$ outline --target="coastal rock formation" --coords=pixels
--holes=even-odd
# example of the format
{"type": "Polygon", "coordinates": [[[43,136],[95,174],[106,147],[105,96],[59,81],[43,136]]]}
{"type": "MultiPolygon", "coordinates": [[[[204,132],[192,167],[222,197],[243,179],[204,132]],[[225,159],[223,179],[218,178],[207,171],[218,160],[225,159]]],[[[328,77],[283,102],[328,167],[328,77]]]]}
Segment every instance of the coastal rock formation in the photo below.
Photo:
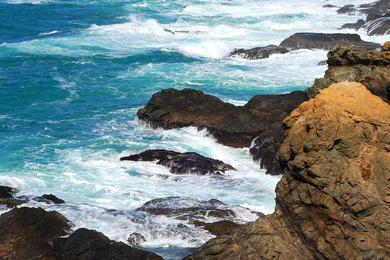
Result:
{"type": "Polygon", "coordinates": [[[373,50],[367,50],[356,48],[349,46],[338,46],[328,53],[328,69],[326,72],[324,77],[315,81],[314,85],[306,90],[309,97],[313,97],[321,90],[336,82],[349,81],[355,81],[363,84],[374,94],[379,96],[385,100],[390,101],[390,56],[389,43],[386,43],[381,49],[373,50]]]}
{"type": "MultiPolygon", "coordinates": [[[[263,141],[267,141],[271,134],[258,136],[263,132],[269,130],[279,135],[282,131],[282,121],[291,111],[308,98],[303,91],[298,91],[287,94],[275,95],[258,95],[254,97],[244,106],[237,106],[224,102],[216,97],[209,95],[197,90],[187,89],[179,90],[171,89],[167,89],[153,95],[151,99],[146,106],[138,111],[138,118],[149,123],[153,127],[161,127],[165,129],[169,129],[190,126],[194,126],[203,129],[205,128],[222,144],[234,147],[248,147],[252,144],[252,140],[259,136],[256,141],[252,146],[252,153],[256,159],[263,159],[264,156],[270,157],[261,162],[264,168],[269,169],[269,173],[280,174],[276,160],[276,149],[273,149],[275,154],[267,154],[263,151],[272,151],[268,144],[263,145],[263,141]]],[[[275,137],[275,142],[280,142],[280,138],[275,137]]]]}
{"type": "Polygon", "coordinates": [[[342,28],[351,28],[357,30],[361,28],[367,29],[368,35],[379,35],[390,34],[390,1],[386,0],[380,0],[373,3],[365,4],[358,6],[351,5],[347,5],[339,9],[337,13],[354,13],[359,12],[366,15],[366,20],[359,19],[356,23],[349,23],[342,26],[342,28]]]}
{"type": "Polygon", "coordinates": [[[0,259],[56,259],[56,251],[53,247],[53,242],[55,239],[68,234],[70,230],[69,221],[63,216],[57,212],[47,212],[41,208],[15,208],[8,212],[0,216],[0,259]]]}
{"type": "Polygon", "coordinates": [[[249,49],[245,49],[241,48],[240,49],[236,49],[229,54],[229,56],[239,56],[243,58],[252,60],[259,59],[268,58],[270,55],[275,54],[284,54],[290,51],[287,48],[274,45],[267,45],[269,46],[262,47],[258,47],[249,49]]]}
{"type": "Polygon", "coordinates": [[[144,205],[137,209],[137,211],[146,212],[153,215],[162,215],[175,218],[181,220],[199,221],[208,222],[207,218],[215,219],[216,221],[225,220],[237,221],[235,211],[235,209],[241,211],[247,211],[248,215],[253,213],[248,209],[237,206],[230,206],[216,199],[212,199],[205,201],[197,200],[188,198],[174,197],[168,197],[166,198],[162,198],[154,199],[145,203],[144,205]]]}
{"type": "Polygon", "coordinates": [[[371,49],[380,48],[379,44],[371,42],[363,41],[358,34],[334,33],[333,34],[323,33],[297,33],[282,41],[279,46],[273,45],[269,45],[265,47],[259,47],[248,49],[236,49],[229,54],[229,56],[240,56],[244,58],[253,60],[267,58],[273,54],[285,54],[292,50],[303,49],[322,49],[329,50],[338,45],[350,45],[365,49],[371,49]]]}
{"type": "Polygon", "coordinates": [[[346,259],[386,259],[390,257],[390,204],[389,200],[390,188],[388,184],[390,177],[390,106],[377,96],[371,94],[361,83],[337,83],[324,90],[313,99],[303,103],[285,120],[286,136],[280,150],[281,165],[285,173],[277,186],[276,209],[274,213],[234,230],[230,234],[221,236],[209,241],[187,259],[346,259]]]}
{"type": "Polygon", "coordinates": [[[123,243],[110,240],[102,234],[96,231],[84,229],[79,229],[74,232],[68,237],[66,237],[70,232],[71,227],[69,222],[64,216],[57,212],[48,212],[40,208],[31,208],[24,207],[20,208],[15,208],[10,211],[5,213],[0,216],[0,259],[39,259],[37,260],[66,259],[83,260],[98,259],[102,260],[109,259],[134,259],[145,260],[143,259],[157,260],[162,258],[155,254],[142,250],[130,247],[123,243]]]}
{"type": "Polygon", "coordinates": [[[291,49],[322,49],[329,50],[338,45],[349,45],[356,46],[362,48],[374,49],[380,47],[380,45],[372,42],[363,41],[358,34],[332,33],[334,34],[318,33],[297,33],[280,42],[280,47],[285,47],[291,49]]]}
{"type": "Polygon", "coordinates": [[[162,258],[156,254],[128,246],[122,242],[116,242],[111,240],[101,233],[96,231],[80,228],[70,235],[68,238],[57,241],[57,247],[62,248],[58,258],[65,260],[87,260],[94,259],[99,260],[114,259],[129,260],[127,259],[142,260],[161,260],[162,258]]]}
{"type": "Polygon", "coordinates": [[[13,196],[18,192],[17,189],[11,187],[5,186],[0,186],[0,205],[2,205],[9,208],[15,207],[22,204],[26,202],[26,201],[20,198],[17,198],[13,196]]]}
{"type": "Polygon", "coordinates": [[[157,164],[170,168],[170,172],[176,174],[188,174],[192,173],[194,174],[205,175],[210,174],[219,175],[225,172],[231,170],[235,170],[232,166],[223,162],[219,160],[211,159],[194,152],[181,153],[169,150],[159,149],[153,150],[148,150],[141,153],[120,158],[121,161],[158,161],[157,164]]]}

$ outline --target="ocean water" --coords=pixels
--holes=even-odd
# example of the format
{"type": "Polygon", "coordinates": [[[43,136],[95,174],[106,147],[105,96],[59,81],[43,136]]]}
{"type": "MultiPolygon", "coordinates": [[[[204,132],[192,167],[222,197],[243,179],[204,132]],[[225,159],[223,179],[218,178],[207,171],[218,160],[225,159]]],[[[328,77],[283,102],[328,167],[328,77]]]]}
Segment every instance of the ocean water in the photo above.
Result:
{"type": "MultiPolygon", "coordinates": [[[[74,228],[84,227],[99,230],[112,239],[125,242],[131,232],[137,232],[148,238],[140,246],[159,253],[169,259],[179,259],[212,237],[209,233],[186,223],[188,229],[177,228],[184,222],[163,216],[154,217],[133,210],[152,199],[173,196],[187,198],[190,204],[199,200],[218,199],[232,207],[237,213],[239,222],[253,221],[257,217],[250,210],[271,214],[274,207],[274,190],[279,177],[267,176],[251,158],[248,149],[234,149],[219,144],[206,132],[191,128],[172,130],[152,129],[136,119],[136,111],[145,104],[153,93],[165,88],[196,88],[240,106],[257,94],[283,93],[295,90],[302,90],[311,85],[316,77],[321,77],[327,68],[317,64],[326,59],[326,50],[302,50],[255,61],[226,57],[234,48],[264,46],[277,43],[295,32],[336,32],[343,23],[356,21],[361,15],[337,15],[336,9],[321,7],[328,3],[337,5],[365,3],[370,1],[333,0],[325,1],[296,0],[292,2],[283,0],[174,0],[170,1],[102,0],[0,0],[0,184],[18,188],[21,194],[38,196],[50,192],[66,200],[66,205],[57,206],[30,201],[26,206],[38,206],[61,212],[74,223],[74,228]],[[120,162],[119,157],[151,148],[163,148],[181,151],[193,151],[232,164],[238,170],[229,172],[224,177],[200,176],[175,176],[165,168],[152,162],[120,162]]],[[[387,37],[368,37],[364,31],[358,31],[364,39],[383,43],[387,37]]]]}

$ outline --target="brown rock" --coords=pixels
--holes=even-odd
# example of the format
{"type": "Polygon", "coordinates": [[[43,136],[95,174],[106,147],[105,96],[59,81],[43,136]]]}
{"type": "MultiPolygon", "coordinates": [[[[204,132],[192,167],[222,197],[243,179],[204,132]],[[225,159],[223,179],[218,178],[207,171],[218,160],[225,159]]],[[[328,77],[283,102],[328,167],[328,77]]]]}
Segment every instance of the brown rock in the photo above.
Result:
{"type": "MultiPolygon", "coordinates": [[[[220,143],[234,147],[249,147],[253,139],[257,137],[265,130],[271,130],[277,135],[282,132],[282,121],[291,111],[308,98],[304,92],[298,91],[287,94],[275,95],[258,95],[254,97],[244,106],[235,106],[210,95],[205,94],[201,91],[189,89],[179,90],[171,89],[167,89],[153,95],[151,99],[146,106],[138,111],[138,117],[150,123],[152,127],[161,127],[165,129],[169,129],[190,126],[194,126],[200,129],[206,128],[220,143]]],[[[266,159],[263,163],[264,168],[269,169],[269,173],[281,174],[276,161],[276,153],[270,155],[271,159],[266,159]]],[[[263,149],[268,150],[273,150],[266,146],[261,146],[264,135],[261,135],[251,152],[254,154],[256,159],[262,159],[263,149]]],[[[275,138],[275,142],[280,142],[279,138],[275,138]]]]}
{"type": "Polygon", "coordinates": [[[222,220],[216,222],[208,223],[200,221],[194,221],[193,223],[194,225],[202,227],[209,232],[214,235],[217,236],[225,235],[231,232],[237,228],[243,226],[241,225],[229,220],[222,220]]]}
{"type": "Polygon", "coordinates": [[[378,97],[373,95],[360,83],[337,83],[324,90],[313,99],[302,104],[285,120],[286,136],[280,150],[281,165],[285,173],[277,187],[276,209],[274,213],[236,230],[231,233],[209,241],[187,259],[386,259],[390,257],[390,188],[388,184],[390,179],[390,106],[378,97]]]}
{"type": "Polygon", "coordinates": [[[41,208],[16,208],[0,216],[0,259],[55,259],[56,255],[56,252],[52,246],[53,240],[62,236],[66,235],[70,228],[69,224],[67,219],[57,212],[47,212],[41,208]]]}
{"type": "Polygon", "coordinates": [[[350,47],[348,46],[339,46],[328,52],[328,69],[326,72],[324,77],[316,80],[312,87],[308,88],[306,91],[309,97],[314,97],[318,92],[334,83],[345,81],[355,81],[363,84],[374,94],[379,96],[388,102],[390,99],[390,51],[386,50],[386,46],[382,47],[382,50],[368,50],[350,47]]]}

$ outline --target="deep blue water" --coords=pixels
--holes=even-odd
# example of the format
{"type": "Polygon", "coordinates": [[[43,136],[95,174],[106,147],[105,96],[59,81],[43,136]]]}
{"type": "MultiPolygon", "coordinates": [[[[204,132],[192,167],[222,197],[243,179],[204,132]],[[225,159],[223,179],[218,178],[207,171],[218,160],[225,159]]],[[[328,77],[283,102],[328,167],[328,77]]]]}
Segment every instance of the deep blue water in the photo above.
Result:
{"type": "MultiPolygon", "coordinates": [[[[211,237],[207,233],[192,226],[191,236],[174,231],[178,221],[170,219],[151,219],[152,224],[136,224],[129,219],[127,213],[151,199],[169,196],[190,197],[194,199],[208,199],[215,198],[232,205],[239,205],[267,213],[272,212],[274,204],[274,188],[279,178],[265,175],[259,170],[258,163],[251,160],[247,149],[232,149],[218,144],[204,132],[191,128],[167,131],[151,129],[136,120],[136,111],[145,104],[153,93],[165,88],[196,88],[236,104],[243,104],[255,94],[280,93],[306,88],[327,69],[317,64],[326,58],[326,51],[298,51],[285,55],[277,55],[265,60],[253,61],[225,57],[233,48],[262,46],[269,44],[277,44],[284,38],[298,31],[334,31],[346,21],[355,21],[356,17],[337,15],[334,9],[321,8],[324,3],[345,4],[349,1],[318,1],[300,0],[287,4],[283,0],[183,1],[116,1],[0,0],[0,184],[14,186],[24,194],[37,195],[52,193],[67,200],[66,206],[39,205],[63,212],[76,226],[97,229],[114,239],[126,241],[128,235],[135,231],[144,234],[149,240],[140,246],[157,250],[168,258],[181,258],[190,248],[198,246],[211,237]],[[197,152],[230,163],[239,170],[222,179],[210,177],[188,176],[180,178],[171,175],[164,167],[149,163],[125,164],[118,161],[121,156],[149,148],[162,148],[197,152]],[[189,32],[172,34],[164,29],[189,32]]],[[[253,220],[253,216],[242,213],[241,221],[253,220]]],[[[369,39],[364,32],[360,32],[364,38],[369,39]]],[[[370,38],[377,41],[381,38],[370,38]]]]}

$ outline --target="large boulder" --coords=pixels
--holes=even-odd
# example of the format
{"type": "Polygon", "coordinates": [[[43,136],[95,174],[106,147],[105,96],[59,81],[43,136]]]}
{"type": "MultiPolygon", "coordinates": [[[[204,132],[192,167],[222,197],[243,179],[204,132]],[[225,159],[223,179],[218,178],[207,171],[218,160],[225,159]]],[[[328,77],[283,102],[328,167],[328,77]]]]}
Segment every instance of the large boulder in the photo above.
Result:
{"type": "MultiPolygon", "coordinates": [[[[138,115],[139,119],[146,121],[153,127],[161,127],[165,129],[169,129],[190,126],[194,126],[200,129],[206,128],[220,143],[234,147],[248,147],[252,144],[252,140],[257,137],[263,132],[267,130],[272,130],[277,134],[282,131],[282,121],[291,111],[308,98],[303,91],[298,91],[287,94],[275,95],[259,95],[254,97],[244,106],[237,106],[224,102],[216,97],[209,95],[197,90],[189,89],[178,90],[172,89],[167,89],[153,95],[147,105],[138,111],[138,115]]],[[[256,141],[252,150],[252,154],[258,154],[255,159],[262,159],[263,149],[269,150],[267,146],[261,146],[263,139],[261,135],[256,141]]],[[[262,165],[265,169],[270,169],[270,173],[281,173],[275,168],[276,162],[276,151],[270,159],[265,160],[262,165]]],[[[280,138],[275,138],[276,142],[280,142],[280,138]]]]}
{"type": "Polygon", "coordinates": [[[337,13],[354,13],[359,12],[366,15],[366,20],[359,19],[356,23],[349,23],[342,26],[342,28],[352,28],[357,30],[363,28],[368,31],[368,35],[381,35],[390,34],[390,1],[386,0],[380,0],[375,2],[367,4],[363,4],[359,6],[347,5],[339,9],[337,13]]]}
{"type": "Polygon", "coordinates": [[[308,88],[306,91],[309,97],[314,97],[320,90],[325,88],[336,82],[349,81],[355,81],[364,84],[372,93],[381,97],[386,101],[390,101],[390,50],[388,50],[385,43],[382,49],[374,50],[367,50],[356,48],[349,46],[338,46],[328,53],[328,69],[325,73],[324,77],[316,80],[312,87],[308,88]]]}
{"type": "Polygon", "coordinates": [[[57,253],[53,246],[53,241],[62,236],[67,235],[70,230],[69,221],[63,216],[57,212],[48,212],[40,208],[23,208],[15,208],[8,212],[7,212],[0,216],[0,259],[56,259],[57,253]]]}
{"type": "Polygon", "coordinates": [[[338,45],[350,45],[362,48],[374,49],[380,47],[380,45],[372,42],[363,41],[358,34],[332,33],[333,34],[321,33],[296,33],[281,42],[280,46],[291,49],[322,49],[329,50],[338,45]]]}
{"type": "Polygon", "coordinates": [[[171,173],[178,174],[194,174],[205,175],[209,174],[218,175],[230,170],[235,170],[232,166],[221,161],[205,157],[197,153],[191,152],[181,153],[169,150],[159,149],[152,150],[147,150],[139,154],[136,154],[120,158],[121,161],[157,161],[157,164],[162,165],[169,168],[171,173]]]}
{"type": "Polygon", "coordinates": [[[390,177],[390,106],[377,96],[371,94],[361,83],[339,83],[331,86],[312,99],[299,106],[285,121],[286,135],[280,150],[280,159],[284,174],[276,189],[276,208],[274,213],[219,237],[209,241],[187,259],[345,259],[386,259],[390,257],[390,204],[389,200],[390,188],[388,181],[390,177]]]}

